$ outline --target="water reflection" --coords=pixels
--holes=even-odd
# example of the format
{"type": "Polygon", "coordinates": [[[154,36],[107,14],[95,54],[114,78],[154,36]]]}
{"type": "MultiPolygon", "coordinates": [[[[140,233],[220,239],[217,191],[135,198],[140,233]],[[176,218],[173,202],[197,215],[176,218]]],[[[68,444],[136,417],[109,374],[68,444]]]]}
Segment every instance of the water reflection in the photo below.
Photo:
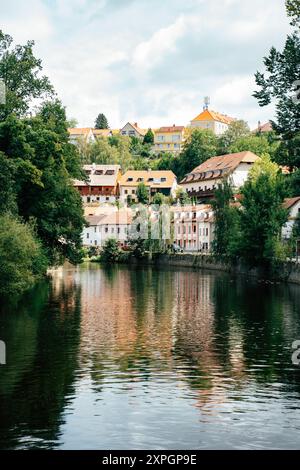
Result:
{"type": "Polygon", "coordinates": [[[1,414],[0,444],[2,448],[163,448],[297,448],[300,440],[300,369],[291,364],[291,343],[300,337],[299,299],[300,288],[296,286],[258,284],[244,279],[233,280],[229,276],[191,271],[163,270],[117,267],[102,269],[96,264],[77,268],[67,267],[55,273],[50,287],[42,286],[24,303],[20,311],[4,311],[0,318],[0,335],[8,344],[8,357],[13,359],[6,368],[0,368],[1,414]]]}

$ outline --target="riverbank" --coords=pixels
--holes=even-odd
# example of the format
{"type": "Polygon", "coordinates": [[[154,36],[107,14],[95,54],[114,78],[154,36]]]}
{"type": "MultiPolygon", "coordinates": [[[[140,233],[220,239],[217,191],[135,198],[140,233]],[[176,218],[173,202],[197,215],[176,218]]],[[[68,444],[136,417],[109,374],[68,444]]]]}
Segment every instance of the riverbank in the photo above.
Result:
{"type": "Polygon", "coordinates": [[[213,255],[180,253],[176,254],[169,254],[146,258],[142,260],[132,259],[128,260],[130,264],[142,264],[160,266],[169,266],[189,268],[204,270],[218,271],[230,273],[237,276],[241,275],[266,280],[292,283],[300,285],[300,265],[294,262],[289,261],[279,263],[277,268],[271,273],[256,267],[252,268],[240,262],[234,264],[226,260],[217,257],[213,255]]]}

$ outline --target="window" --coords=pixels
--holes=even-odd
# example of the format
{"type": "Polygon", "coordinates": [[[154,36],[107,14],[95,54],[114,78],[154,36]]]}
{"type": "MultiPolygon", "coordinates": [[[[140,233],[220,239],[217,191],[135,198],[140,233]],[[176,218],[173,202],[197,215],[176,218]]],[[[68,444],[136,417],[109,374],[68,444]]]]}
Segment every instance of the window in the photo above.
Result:
{"type": "Polygon", "coordinates": [[[164,177],[162,177],[161,180],[161,182],[166,182],[166,178],[164,177]]]}
{"type": "Polygon", "coordinates": [[[94,231],[96,234],[97,230],[97,227],[94,227],[94,231]]]}
{"type": "Polygon", "coordinates": [[[126,190],[123,192],[127,195],[128,194],[128,190],[126,190]]]}
{"type": "Polygon", "coordinates": [[[153,182],[154,180],[153,176],[152,178],[151,176],[149,179],[148,177],[148,182],[153,182]]]}
{"type": "Polygon", "coordinates": [[[135,136],[135,131],[134,130],[130,130],[129,133],[130,136],[135,136]]]}
{"type": "Polygon", "coordinates": [[[111,228],[111,232],[113,235],[114,231],[114,228],[111,228]]]}
{"type": "Polygon", "coordinates": [[[120,234],[120,227],[117,228],[117,233],[120,234]]]}
{"type": "Polygon", "coordinates": [[[191,233],[191,227],[189,225],[188,232],[190,235],[191,233]]]}
{"type": "Polygon", "coordinates": [[[196,226],[194,224],[193,229],[193,233],[196,233],[196,226]]]}
{"type": "Polygon", "coordinates": [[[93,173],[96,175],[103,175],[103,170],[97,170],[93,173]]]}
{"type": "Polygon", "coordinates": [[[143,182],[144,180],[144,178],[140,177],[137,179],[137,182],[143,182]]]}
{"type": "Polygon", "coordinates": [[[108,233],[108,227],[105,227],[105,233],[108,233]]]}
{"type": "Polygon", "coordinates": [[[95,245],[96,247],[97,245],[97,241],[96,239],[94,243],[95,245]]]}
{"type": "Polygon", "coordinates": [[[132,177],[128,177],[127,181],[129,182],[133,182],[133,178],[132,177]]]}
{"type": "Polygon", "coordinates": [[[107,170],[105,174],[106,175],[114,175],[115,173],[115,171],[113,170],[107,170]]]}
{"type": "Polygon", "coordinates": [[[87,238],[88,240],[89,238],[89,234],[88,232],[86,236],[87,238]]]}
{"type": "Polygon", "coordinates": [[[172,138],[172,142],[176,142],[180,141],[180,135],[173,135],[172,138]]]}
{"type": "Polygon", "coordinates": [[[158,141],[163,142],[164,140],[164,136],[160,135],[158,135],[157,138],[158,141]]]}
{"type": "Polygon", "coordinates": [[[122,135],[126,135],[127,134],[126,131],[122,131],[122,135]]]}
{"type": "Polygon", "coordinates": [[[176,143],[174,145],[174,149],[179,149],[180,147],[180,145],[176,143]]]}
{"type": "Polygon", "coordinates": [[[132,194],[136,194],[134,193],[136,192],[133,188],[132,193],[132,194]]]}
{"type": "Polygon", "coordinates": [[[106,201],[109,201],[109,197],[106,197],[106,201]]]}

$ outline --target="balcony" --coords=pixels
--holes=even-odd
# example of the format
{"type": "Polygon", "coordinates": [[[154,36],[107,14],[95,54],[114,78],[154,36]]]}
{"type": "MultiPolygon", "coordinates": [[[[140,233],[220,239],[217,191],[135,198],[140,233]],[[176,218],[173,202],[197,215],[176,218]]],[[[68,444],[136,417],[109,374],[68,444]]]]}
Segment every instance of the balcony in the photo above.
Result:
{"type": "Polygon", "coordinates": [[[187,193],[190,198],[205,199],[203,198],[207,199],[214,198],[215,190],[216,189],[208,189],[204,190],[201,189],[197,190],[187,190],[187,193]]]}

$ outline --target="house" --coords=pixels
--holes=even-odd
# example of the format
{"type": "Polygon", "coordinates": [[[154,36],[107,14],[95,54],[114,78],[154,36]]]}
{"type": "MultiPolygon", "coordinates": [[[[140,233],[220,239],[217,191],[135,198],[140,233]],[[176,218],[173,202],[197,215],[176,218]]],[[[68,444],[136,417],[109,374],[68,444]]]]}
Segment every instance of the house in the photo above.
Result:
{"type": "Polygon", "coordinates": [[[68,129],[69,137],[69,142],[77,146],[79,142],[86,143],[91,143],[95,141],[95,137],[93,133],[93,129],[91,128],[70,128],[68,129]]]}
{"type": "Polygon", "coordinates": [[[147,131],[146,129],[142,129],[139,127],[137,122],[133,123],[128,122],[124,127],[120,129],[120,134],[124,136],[135,137],[141,139],[143,139],[147,131]]]}
{"type": "Polygon", "coordinates": [[[255,161],[261,158],[249,151],[213,157],[209,159],[196,168],[179,183],[183,187],[190,197],[199,200],[208,199],[214,197],[214,192],[218,185],[226,180],[230,182],[234,190],[236,190],[244,184],[248,177],[249,172],[255,161]]]}
{"type": "Polygon", "coordinates": [[[156,153],[165,152],[177,153],[181,152],[185,138],[185,126],[176,126],[175,125],[168,127],[162,127],[154,131],[154,150],[156,153]]]}
{"type": "Polygon", "coordinates": [[[213,131],[218,136],[223,134],[227,131],[229,126],[235,119],[223,114],[205,108],[204,110],[191,121],[190,125],[192,129],[208,129],[213,131]]]}
{"type": "Polygon", "coordinates": [[[264,133],[268,133],[273,131],[273,129],[272,125],[270,121],[262,125],[260,121],[258,122],[258,126],[254,131],[253,129],[253,133],[260,133],[258,134],[264,133]]]}
{"type": "Polygon", "coordinates": [[[87,203],[96,202],[100,203],[105,202],[115,202],[118,195],[118,186],[121,175],[120,166],[118,165],[104,165],[93,164],[89,165],[84,165],[83,169],[84,169],[87,178],[86,181],[74,180],[73,184],[78,190],[81,195],[83,202],[87,203]]]}
{"type": "Polygon", "coordinates": [[[175,196],[177,185],[177,179],[175,175],[172,171],[154,171],[150,170],[146,171],[140,171],[128,170],[121,178],[119,183],[120,193],[120,200],[124,202],[132,201],[137,202],[136,192],[140,183],[144,183],[149,189],[149,198],[153,197],[155,193],[159,192],[166,196],[175,196]]]}
{"type": "Polygon", "coordinates": [[[202,205],[191,205],[172,207],[171,209],[174,214],[173,222],[174,226],[174,241],[183,251],[192,252],[207,252],[211,251],[214,237],[214,216],[212,208],[210,205],[200,204],[202,205]]]}
{"type": "Polygon", "coordinates": [[[299,197],[289,198],[285,199],[283,206],[284,208],[288,210],[289,215],[288,216],[288,220],[282,229],[282,237],[285,241],[291,238],[294,226],[296,221],[300,215],[300,195],[299,197]]]}
{"type": "Polygon", "coordinates": [[[94,246],[101,248],[108,239],[114,238],[119,242],[120,246],[124,246],[128,240],[128,236],[132,222],[132,214],[130,209],[112,210],[108,213],[106,212],[102,214],[90,216],[87,216],[86,219],[88,226],[84,228],[82,236],[83,242],[83,246],[89,247],[94,246]]]}

